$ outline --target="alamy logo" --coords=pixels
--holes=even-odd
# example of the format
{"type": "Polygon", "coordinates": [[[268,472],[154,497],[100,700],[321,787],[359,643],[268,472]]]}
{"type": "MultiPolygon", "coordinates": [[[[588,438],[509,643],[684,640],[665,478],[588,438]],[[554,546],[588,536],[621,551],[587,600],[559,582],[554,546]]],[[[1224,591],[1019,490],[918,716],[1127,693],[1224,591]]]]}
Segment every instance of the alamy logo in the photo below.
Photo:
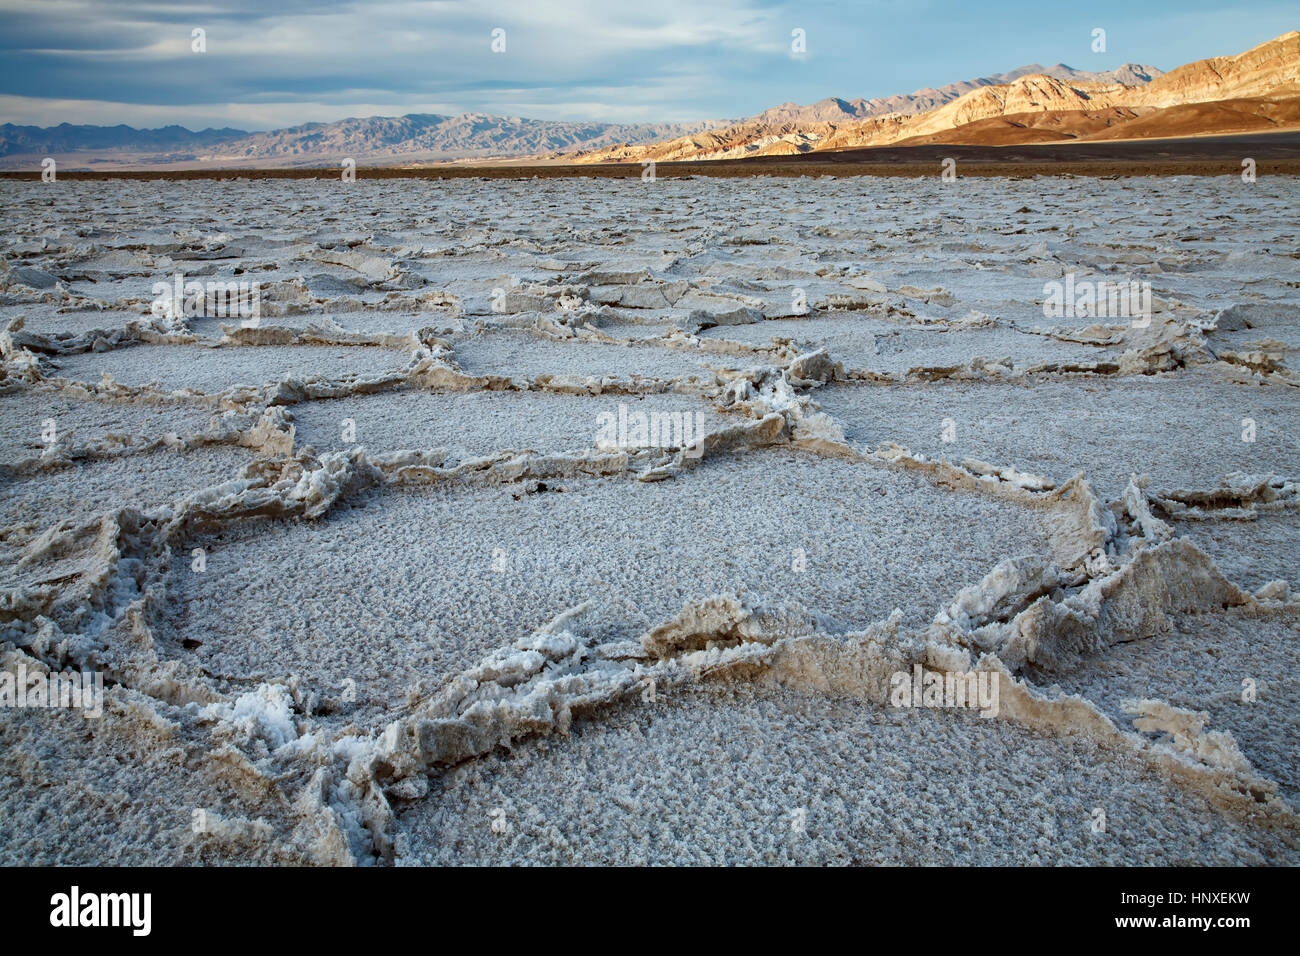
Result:
{"type": "Polygon", "coordinates": [[[597,417],[598,428],[594,446],[601,451],[650,448],[681,449],[686,457],[697,458],[703,455],[704,419],[702,411],[653,411],[648,414],[640,409],[630,409],[626,403],[620,403],[617,414],[606,410],[597,417]]]}
{"type": "Polygon", "coordinates": [[[93,893],[81,894],[78,886],[73,885],[69,893],[54,894],[51,898],[50,924],[55,927],[130,927],[136,937],[148,936],[151,931],[151,893],[93,893]]]}
{"type": "Polygon", "coordinates": [[[1142,328],[1149,326],[1152,319],[1151,284],[1147,282],[1076,281],[1075,273],[1065,274],[1064,282],[1053,280],[1044,284],[1043,315],[1048,318],[1076,317],[1121,318],[1133,319],[1133,327],[1142,328]]]}
{"type": "Polygon", "coordinates": [[[0,671],[0,707],[37,708],[51,708],[60,707],[81,709],[87,718],[99,718],[103,712],[103,674],[98,672],[54,672],[34,671],[29,674],[25,664],[20,664],[16,672],[0,671]]]}
{"type": "Polygon", "coordinates": [[[997,716],[999,709],[1000,674],[995,671],[944,672],[940,671],[928,671],[919,663],[913,666],[912,672],[898,671],[891,675],[890,705],[899,708],[965,708],[978,709],[980,718],[989,718],[997,716]]]}
{"type": "Polygon", "coordinates": [[[239,318],[243,327],[256,328],[260,323],[261,282],[240,281],[186,281],[183,274],[176,272],[171,283],[164,281],[153,283],[151,312],[156,318],[165,316],[172,319],[202,317],[239,318]]]}

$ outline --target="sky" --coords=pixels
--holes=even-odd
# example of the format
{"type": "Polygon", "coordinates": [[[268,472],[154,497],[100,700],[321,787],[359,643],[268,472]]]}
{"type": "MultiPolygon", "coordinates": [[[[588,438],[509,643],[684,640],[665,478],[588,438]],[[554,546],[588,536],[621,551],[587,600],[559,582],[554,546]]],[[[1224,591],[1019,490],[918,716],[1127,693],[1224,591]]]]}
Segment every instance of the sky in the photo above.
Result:
{"type": "Polygon", "coordinates": [[[75,123],[267,129],[360,116],[473,112],[558,120],[613,122],[677,122],[750,116],[779,103],[891,95],[1007,71],[1032,63],[1102,71],[1130,62],[1170,69],[1194,59],[1238,53],[1300,26],[1300,3],[1288,2],[1228,6],[1217,2],[999,2],[892,0],[799,3],[770,0],[235,0],[0,0],[0,122],[42,126],[75,123]],[[1093,51],[1095,29],[1105,30],[1105,52],[1093,51]]]}

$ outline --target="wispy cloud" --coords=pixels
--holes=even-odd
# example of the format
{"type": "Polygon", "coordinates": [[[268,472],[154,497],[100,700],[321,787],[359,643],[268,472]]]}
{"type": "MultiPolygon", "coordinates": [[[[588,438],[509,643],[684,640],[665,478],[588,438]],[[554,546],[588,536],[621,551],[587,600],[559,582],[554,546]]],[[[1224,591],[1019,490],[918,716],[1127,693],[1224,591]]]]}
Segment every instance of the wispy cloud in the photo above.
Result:
{"type": "Polygon", "coordinates": [[[1037,60],[1103,70],[1132,60],[1167,67],[1202,56],[1234,52],[1298,25],[1286,4],[1256,3],[1249,15],[1198,0],[1143,5],[1102,0],[1080,10],[1017,1],[982,6],[936,0],[798,3],[781,0],[546,0],[376,0],[254,0],[151,2],[124,0],[0,0],[0,119],[37,125],[78,122],[241,126],[254,129],[372,114],[475,111],[546,118],[627,121],[704,119],[749,114],[786,100],[884,95],[1010,69],[1037,60]],[[1088,50],[1092,26],[1107,27],[1111,52],[1099,57],[1088,50]],[[791,31],[798,28],[806,35],[807,54],[791,56],[791,31]],[[492,51],[492,30],[505,30],[505,52],[492,51]],[[192,52],[194,29],[203,29],[206,52],[192,52]],[[1178,23],[1178,31],[1159,30],[1161,23],[1178,23]]]}

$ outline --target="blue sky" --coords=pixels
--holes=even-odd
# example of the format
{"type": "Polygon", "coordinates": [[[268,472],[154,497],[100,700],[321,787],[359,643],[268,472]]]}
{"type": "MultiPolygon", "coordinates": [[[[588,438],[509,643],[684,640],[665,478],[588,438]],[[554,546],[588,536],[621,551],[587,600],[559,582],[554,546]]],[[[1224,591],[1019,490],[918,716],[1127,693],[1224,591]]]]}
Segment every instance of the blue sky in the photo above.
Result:
{"type": "Polygon", "coordinates": [[[262,129],[355,116],[474,112],[543,118],[611,122],[674,121],[747,116],[783,102],[890,95],[1009,70],[1034,62],[1101,71],[1132,61],[1169,69],[1193,59],[1236,53],[1300,26],[1300,6],[1294,2],[1229,6],[1213,2],[1093,2],[1077,5],[1037,2],[771,2],[767,0],[462,0],[347,2],[336,0],[0,0],[0,121],[46,126],[59,122],[262,129]],[[1107,52],[1092,52],[1092,30],[1106,29],[1107,52]],[[792,30],[804,30],[807,53],[792,53],[792,30]],[[206,53],[191,51],[193,29],[205,30],[206,53]],[[505,30],[505,52],[492,52],[492,30],[505,30]]]}

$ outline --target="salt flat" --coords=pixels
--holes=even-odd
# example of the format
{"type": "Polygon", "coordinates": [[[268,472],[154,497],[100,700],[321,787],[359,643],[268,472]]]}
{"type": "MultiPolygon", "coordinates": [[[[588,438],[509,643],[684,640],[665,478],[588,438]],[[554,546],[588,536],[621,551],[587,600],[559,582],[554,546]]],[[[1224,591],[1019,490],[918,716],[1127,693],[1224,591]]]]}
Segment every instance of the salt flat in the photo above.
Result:
{"type": "Polygon", "coordinates": [[[1300,181],[1260,178],[1011,179],[749,178],[0,183],[0,424],[0,671],[92,670],[106,678],[102,716],[44,707],[0,708],[0,862],[21,863],[487,864],[492,863],[1298,864],[1300,523],[1300,181]],[[1052,314],[1043,301],[1065,281],[1150,283],[1149,315],[1052,314]],[[181,281],[257,284],[257,315],[167,312],[153,287],[181,281]],[[987,713],[942,696],[943,676],[982,675],[999,689],[987,713]],[[940,675],[938,703],[921,695],[925,673],[940,675]]]}

